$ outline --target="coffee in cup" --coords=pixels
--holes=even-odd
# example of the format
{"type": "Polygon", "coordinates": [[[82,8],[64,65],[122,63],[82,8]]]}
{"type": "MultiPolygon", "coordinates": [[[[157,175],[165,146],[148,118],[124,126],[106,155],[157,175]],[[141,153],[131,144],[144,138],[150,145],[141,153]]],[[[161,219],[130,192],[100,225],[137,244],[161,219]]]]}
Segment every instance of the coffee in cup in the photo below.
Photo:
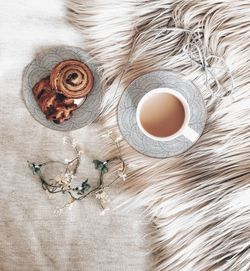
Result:
{"type": "Polygon", "coordinates": [[[168,88],[159,88],[150,91],[143,96],[138,105],[137,110],[136,116],[138,125],[141,131],[147,136],[155,140],[162,141],[166,141],[171,140],[181,135],[183,135],[191,141],[193,142],[197,140],[200,135],[188,126],[190,118],[190,111],[189,106],[185,98],[178,92],[172,89],[168,88]]]}

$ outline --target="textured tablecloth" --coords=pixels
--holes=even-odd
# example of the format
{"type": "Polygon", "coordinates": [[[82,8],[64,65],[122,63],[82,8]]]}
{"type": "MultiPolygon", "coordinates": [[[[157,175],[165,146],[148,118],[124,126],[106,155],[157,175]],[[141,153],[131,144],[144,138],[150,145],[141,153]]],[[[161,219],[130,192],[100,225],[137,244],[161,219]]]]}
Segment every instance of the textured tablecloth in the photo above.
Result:
{"type": "MultiPolygon", "coordinates": [[[[124,213],[118,210],[100,217],[100,207],[93,198],[74,204],[71,210],[66,209],[61,216],[56,216],[54,211],[65,203],[66,199],[64,195],[59,195],[51,201],[42,189],[37,179],[27,167],[26,160],[41,162],[48,159],[62,159],[72,157],[72,153],[68,147],[62,145],[62,137],[69,134],[50,130],[42,126],[34,120],[27,110],[22,99],[21,90],[23,69],[32,59],[36,53],[49,46],[56,45],[74,45],[84,47],[84,43],[73,28],[64,21],[64,6],[62,1],[1,0],[0,5],[0,80],[1,84],[0,99],[0,156],[1,160],[0,167],[1,176],[0,193],[0,270],[26,270],[45,270],[124,271],[130,271],[151,270],[149,263],[149,257],[145,248],[145,237],[146,225],[139,210],[132,213],[124,213]]],[[[84,158],[82,172],[90,178],[96,178],[96,173],[91,163],[91,157],[102,155],[96,135],[97,125],[70,133],[89,154],[89,158],[84,158]]]]}

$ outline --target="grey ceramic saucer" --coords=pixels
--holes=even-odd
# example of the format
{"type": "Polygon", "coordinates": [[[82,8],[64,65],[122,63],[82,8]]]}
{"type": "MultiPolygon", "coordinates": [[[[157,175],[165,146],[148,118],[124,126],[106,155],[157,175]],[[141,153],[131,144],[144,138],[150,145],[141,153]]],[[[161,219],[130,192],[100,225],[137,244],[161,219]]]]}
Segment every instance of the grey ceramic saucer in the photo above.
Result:
{"type": "Polygon", "coordinates": [[[137,151],[145,155],[156,158],[165,158],[180,154],[189,149],[194,143],[188,140],[182,135],[170,141],[157,141],[150,138],[143,134],[139,128],[136,121],[136,108],[141,98],[148,92],[153,89],[166,87],[171,88],[181,93],[187,101],[190,107],[190,119],[189,126],[200,135],[202,134],[206,120],[206,109],[203,98],[200,92],[193,83],[185,79],[182,75],[173,72],[161,70],[163,71],[156,71],[145,74],[139,77],[132,82],[124,92],[120,100],[118,108],[118,122],[120,130],[125,140],[137,151]]]}
{"type": "Polygon", "coordinates": [[[96,68],[90,56],[81,49],[76,47],[66,46],[61,47],[54,47],[44,51],[36,56],[34,60],[25,68],[23,76],[23,97],[27,108],[36,121],[47,127],[55,130],[64,131],[69,131],[81,128],[93,122],[97,118],[100,113],[103,94],[100,85],[100,78],[96,68]],[[33,86],[41,79],[50,75],[51,70],[57,63],[69,59],[75,59],[86,63],[92,71],[94,78],[94,84],[93,88],[82,105],[74,112],[72,118],[61,124],[56,124],[51,121],[48,121],[45,116],[41,111],[33,95],[32,90],[33,86]]]}

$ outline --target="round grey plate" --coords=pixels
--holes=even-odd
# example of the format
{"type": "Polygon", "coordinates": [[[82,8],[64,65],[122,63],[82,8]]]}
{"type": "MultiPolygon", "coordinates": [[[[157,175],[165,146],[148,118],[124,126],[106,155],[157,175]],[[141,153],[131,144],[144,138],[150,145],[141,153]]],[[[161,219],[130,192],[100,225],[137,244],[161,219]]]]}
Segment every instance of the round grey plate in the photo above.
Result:
{"type": "Polygon", "coordinates": [[[136,112],[137,106],[141,98],[148,92],[153,89],[165,87],[171,88],[181,93],[186,99],[190,107],[190,118],[189,127],[193,128],[200,136],[202,134],[206,120],[206,109],[203,98],[200,92],[193,83],[185,79],[182,75],[168,71],[155,71],[143,75],[134,80],[123,93],[118,106],[118,122],[120,130],[125,140],[137,151],[145,155],[156,158],[165,158],[180,154],[184,152],[191,147],[195,143],[188,140],[182,135],[170,141],[161,142],[152,139],[144,135],[139,128],[136,121],[136,112]]]}
{"type": "Polygon", "coordinates": [[[41,124],[51,129],[62,131],[69,131],[81,128],[93,122],[97,118],[100,113],[103,94],[100,85],[100,78],[96,68],[90,56],[82,50],[80,48],[68,46],[64,46],[62,47],[53,47],[37,55],[35,59],[25,68],[23,76],[23,97],[27,108],[33,117],[41,124]],[[61,124],[56,124],[51,121],[48,121],[40,109],[33,95],[32,90],[33,86],[40,80],[45,77],[49,76],[52,69],[57,63],[68,59],[75,59],[83,62],[88,65],[92,72],[94,77],[94,84],[93,88],[82,105],[74,112],[72,118],[61,124]]]}

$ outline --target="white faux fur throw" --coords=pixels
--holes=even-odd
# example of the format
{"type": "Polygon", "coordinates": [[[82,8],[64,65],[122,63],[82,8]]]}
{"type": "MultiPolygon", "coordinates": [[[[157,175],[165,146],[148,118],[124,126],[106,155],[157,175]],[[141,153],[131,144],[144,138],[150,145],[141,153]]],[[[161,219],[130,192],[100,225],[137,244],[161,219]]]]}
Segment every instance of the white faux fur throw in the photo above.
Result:
{"type": "MultiPolygon", "coordinates": [[[[224,58],[233,73],[235,87],[231,97],[220,100],[208,100],[203,73],[196,65],[191,65],[181,50],[186,37],[181,33],[166,32],[145,48],[146,44],[152,39],[153,35],[151,31],[139,40],[135,49],[137,53],[142,48],[146,49],[131,63],[122,80],[118,94],[137,76],[146,72],[157,69],[168,69],[183,73],[189,79],[194,81],[204,95],[208,109],[208,118],[203,135],[195,145],[184,154],[169,159],[159,160],[145,157],[130,148],[125,141],[123,145],[123,153],[127,161],[138,165],[130,173],[123,188],[132,195],[129,207],[146,206],[146,213],[152,222],[151,242],[152,254],[155,260],[155,270],[187,271],[224,270],[250,271],[250,4],[249,0],[228,1],[224,0],[184,1],[153,0],[68,0],[69,20],[75,24],[87,41],[82,47],[91,53],[100,67],[106,88],[109,103],[102,115],[101,120],[106,128],[114,129],[119,132],[116,121],[116,108],[119,95],[111,102],[116,84],[120,77],[134,39],[140,31],[168,26],[172,26],[191,29],[201,24],[204,28],[204,44],[210,53],[224,58]]],[[[225,89],[230,87],[229,76],[225,73],[220,73],[219,78],[225,89]]]]}

